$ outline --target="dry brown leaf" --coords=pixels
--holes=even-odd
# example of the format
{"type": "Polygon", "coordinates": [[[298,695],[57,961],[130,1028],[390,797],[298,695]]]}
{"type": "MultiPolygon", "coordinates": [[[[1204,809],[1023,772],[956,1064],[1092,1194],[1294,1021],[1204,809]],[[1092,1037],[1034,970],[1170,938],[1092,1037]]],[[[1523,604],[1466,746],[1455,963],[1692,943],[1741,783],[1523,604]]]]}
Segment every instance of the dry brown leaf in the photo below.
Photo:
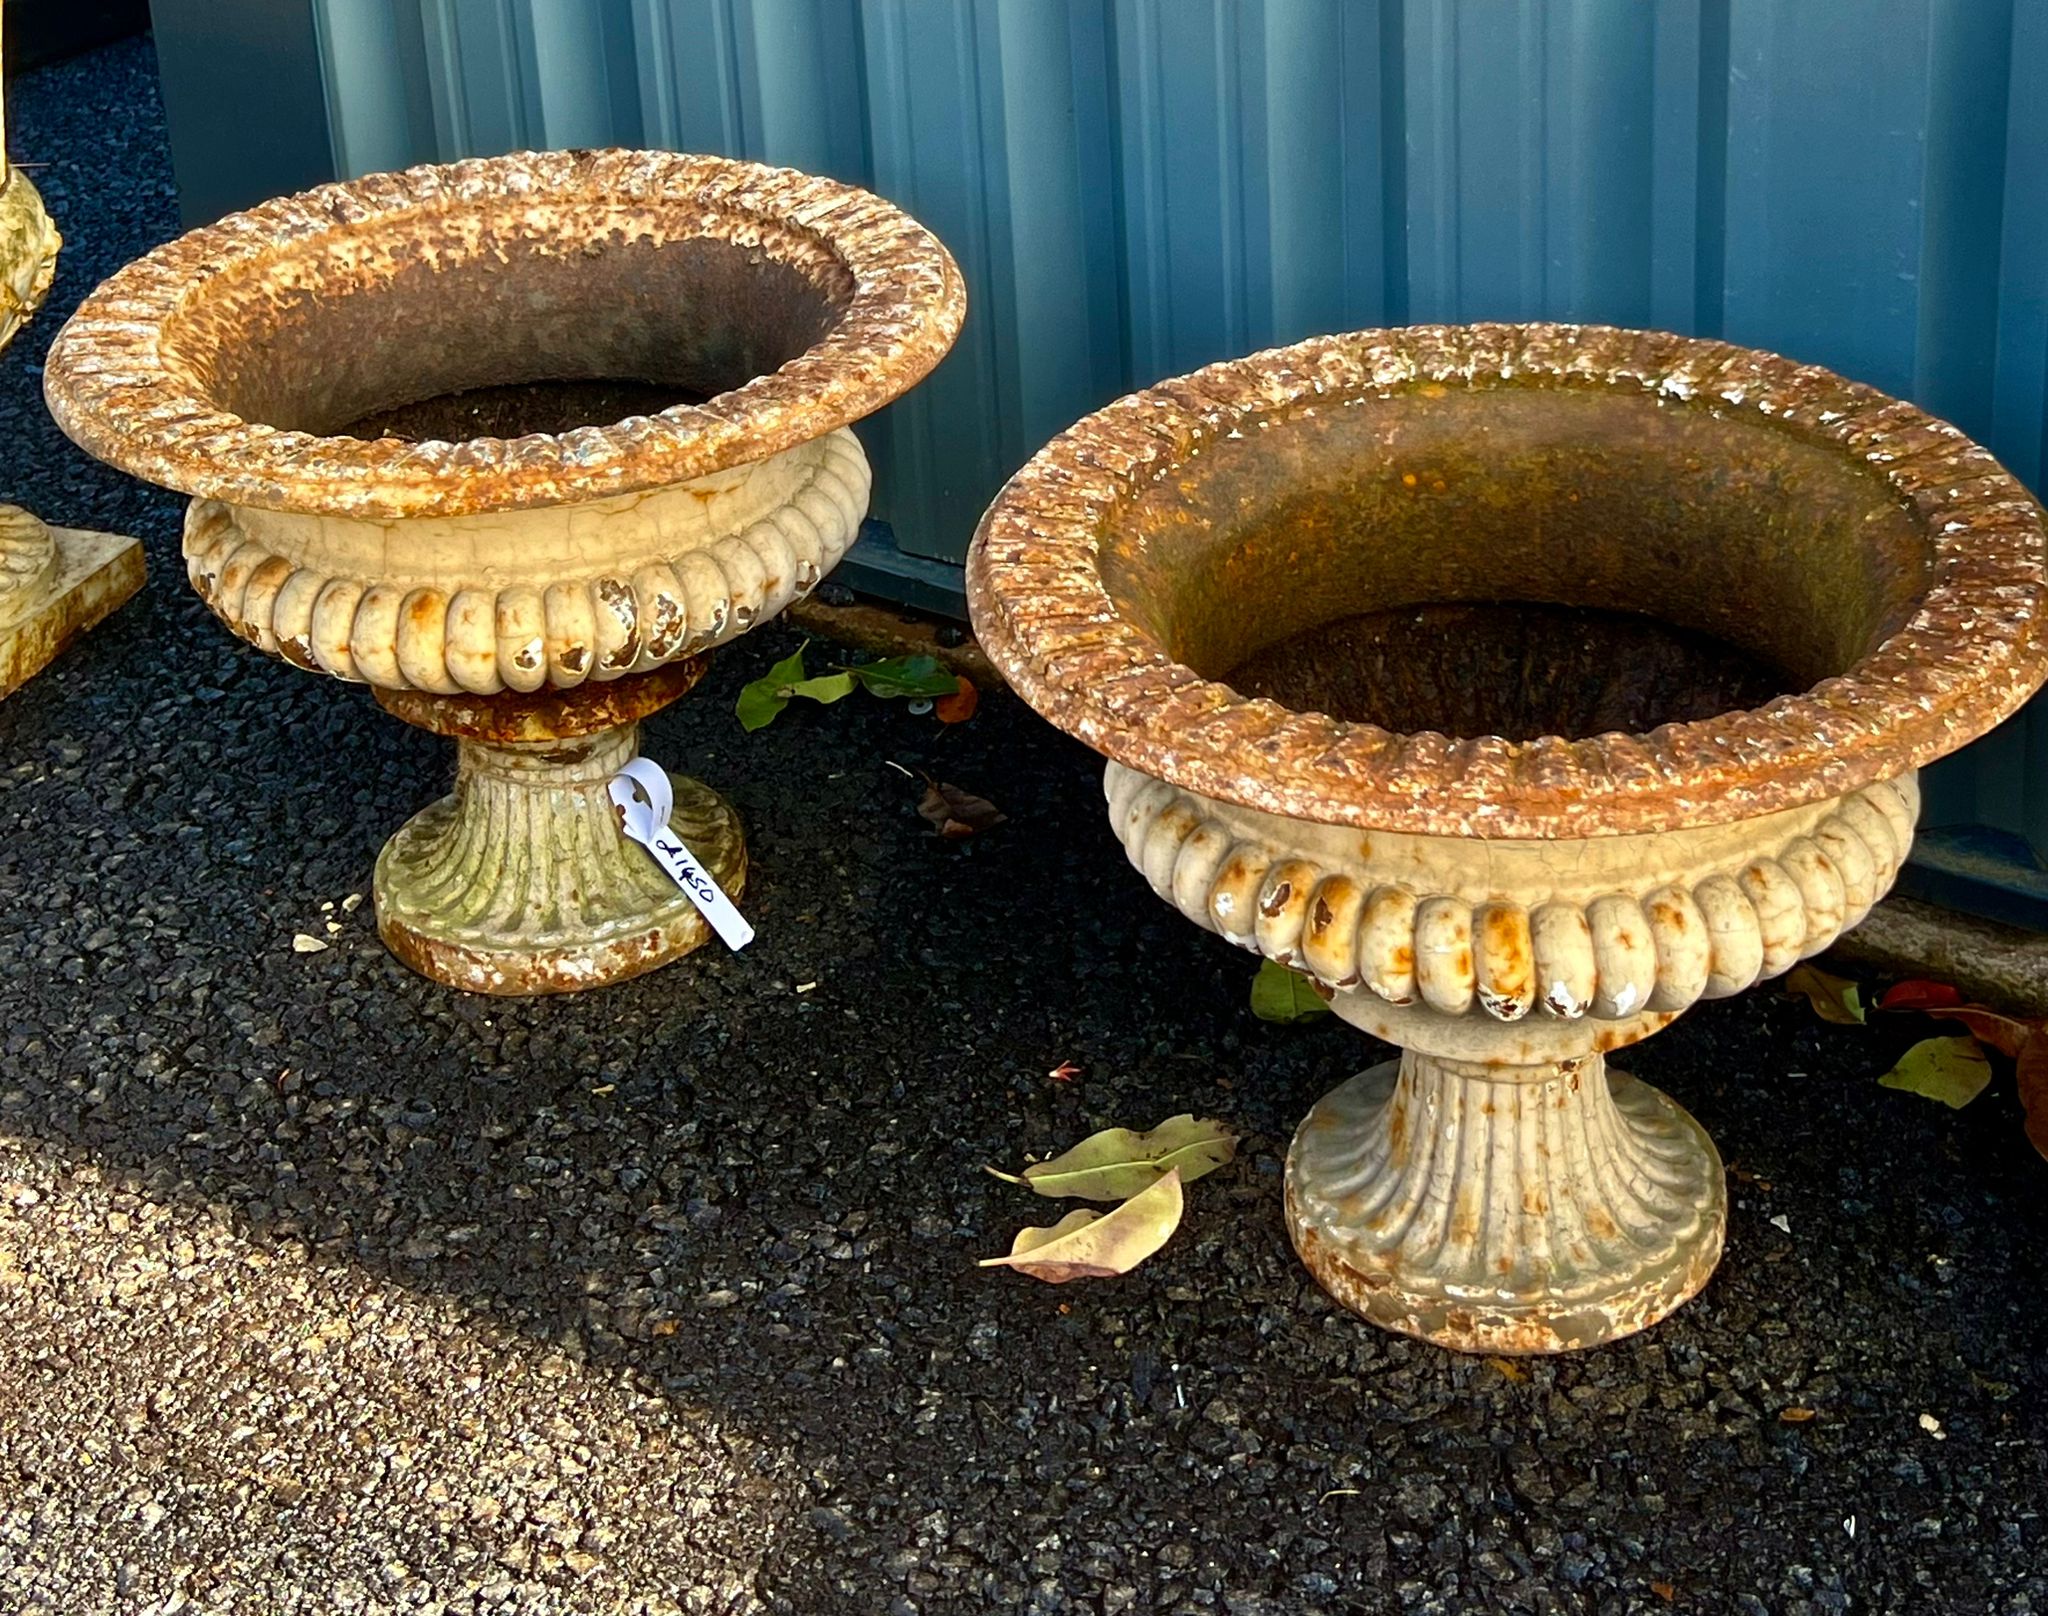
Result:
{"type": "Polygon", "coordinates": [[[2007,1016],[1980,1005],[1945,1006],[1927,1007],[1925,1014],[1958,1022],[1981,1044],[2010,1057],[2016,1057],[2033,1029],[2030,1023],[2007,1016]]]}
{"type": "Polygon", "coordinates": [[[1813,1421],[1817,1416],[1817,1411],[1813,1408],[1801,1406],[1789,1406],[1780,1410],[1778,1418],[1784,1423],[1801,1424],[1813,1421]]]}
{"type": "Polygon", "coordinates": [[[2044,1158],[2048,1158],[2048,1034],[2036,1032],[2021,1046],[2015,1068],[2018,1093],[2025,1112],[2025,1130],[2027,1138],[2044,1158]]]}
{"type": "Polygon", "coordinates": [[[1009,1255],[980,1260],[979,1267],[1008,1266],[1048,1283],[1060,1284],[1083,1278],[1113,1277],[1127,1272],[1162,1247],[1181,1221],[1184,1205],[1179,1173],[1170,1170],[1164,1178],[1105,1215],[1083,1207],[1045,1228],[1027,1228],[1018,1232],[1009,1255]]]}
{"type": "Polygon", "coordinates": [[[1522,1383],[1528,1380],[1528,1372],[1512,1360],[1504,1357],[1494,1356],[1485,1359],[1486,1364],[1511,1382],[1522,1383]]]}
{"type": "Polygon", "coordinates": [[[987,800],[944,782],[928,781],[926,790],[917,810],[945,839],[956,840],[969,837],[1003,822],[1007,816],[987,800]]]}

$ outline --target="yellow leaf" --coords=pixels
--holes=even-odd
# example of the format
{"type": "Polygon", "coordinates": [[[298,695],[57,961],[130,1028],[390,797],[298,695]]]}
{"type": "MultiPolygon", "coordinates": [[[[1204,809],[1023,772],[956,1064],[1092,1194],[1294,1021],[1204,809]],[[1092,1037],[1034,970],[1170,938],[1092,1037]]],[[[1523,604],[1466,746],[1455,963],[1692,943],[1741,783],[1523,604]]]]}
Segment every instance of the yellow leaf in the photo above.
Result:
{"type": "Polygon", "coordinates": [[[1882,1086],[1916,1093],[1959,1109],[1974,1100],[1990,1081],[1991,1069],[1987,1058],[1975,1039],[1965,1036],[1928,1039],[1912,1046],[1880,1080],[1882,1086]]]}
{"type": "Polygon", "coordinates": [[[1250,1001],[1253,1014],[1261,1020],[1286,1024],[1313,1020],[1330,1013],[1330,992],[1313,978],[1270,959],[1264,959],[1252,982],[1250,1001]]]}
{"type": "Polygon", "coordinates": [[[1786,992],[1804,996],[1822,1019],[1831,1023],[1847,1025],[1863,1024],[1866,1020],[1857,983],[1805,964],[1794,968],[1785,979],[1786,992]]]}
{"type": "Polygon", "coordinates": [[[1080,1208],[1049,1228],[1028,1228],[1018,1232],[1009,1255],[981,1260],[980,1267],[1009,1266],[1048,1283],[1059,1284],[1082,1278],[1111,1277],[1127,1272],[1162,1247],[1181,1221],[1184,1202],[1179,1174],[1173,1171],[1107,1214],[1080,1208]]]}
{"type": "Polygon", "coordinates": [[[1237,1137],[1218,1121],[1181,1114],[1142,1134],[1122,1127],[1102,1130],[1056,1157],[1026,1168],[1022,1176],[987,1170],[1007,1182],[1022,1183],[1043,1197],[1118,1202],[1145,1190],[1170,1171],[1178,1171],[1183,1186],[1234,1160],[1237,1137]]]}

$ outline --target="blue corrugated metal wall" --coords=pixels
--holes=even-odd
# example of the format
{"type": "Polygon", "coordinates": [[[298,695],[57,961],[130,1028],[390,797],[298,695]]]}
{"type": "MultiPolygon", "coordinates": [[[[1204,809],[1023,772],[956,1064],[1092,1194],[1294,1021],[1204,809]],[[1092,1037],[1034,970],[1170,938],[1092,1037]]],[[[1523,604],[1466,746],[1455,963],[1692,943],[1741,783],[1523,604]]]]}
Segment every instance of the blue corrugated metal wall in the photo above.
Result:
{"type": "MultiPolygon", "coordinates": [[[[523,146],[637,142],[758,157],[857,180],[904,204],[949,242],[969,279],[974,309],[955,358],[872,431],[884,510],[906,552],[956,559],[993,489],[1046,436],[1116,393],[1209,360],[1319,331],[1406,321],[1552,317],[1662,326],[1778,349],[1915,398],[1987,441],[2019,475],[2040,487],[2048,374],[2048,0],[987,0],[314,0],[336,166],[348,173],[523,146]]],[[[2032,714],[1940,773],[1930,818],[1986,820],[2048,840],[2048,714],[2032,714]]]]}

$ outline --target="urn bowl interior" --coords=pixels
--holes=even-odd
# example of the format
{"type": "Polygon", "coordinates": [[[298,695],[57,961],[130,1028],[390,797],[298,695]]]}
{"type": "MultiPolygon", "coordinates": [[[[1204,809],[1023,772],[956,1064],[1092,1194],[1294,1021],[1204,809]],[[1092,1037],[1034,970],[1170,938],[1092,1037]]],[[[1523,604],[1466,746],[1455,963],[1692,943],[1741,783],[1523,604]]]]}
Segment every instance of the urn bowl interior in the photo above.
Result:
{"type": "Polygon", "coordinates": [[[1128,768],[1222,802],[1313,822],[1428,835],[1550,839],[1721,824],[1839,797],[1945,756],[2014,712],[2048,674],[2048,544],[2038,503],[1994,458],[1951,425],[1827,370],[1715,340],[1607,327],[1540,324],[1407,327],[1318,337],[1167,380],[1082,418],[1020,469],[982,518],[966,579],[977,634],[1013,688],[1054,723],[1128,768]]]}
{"type": "Polygon", "coordinates": [[[755,229],[747,245],[706,231],[699,210],[574,198],[516,206],[487,197],[405,216],[378,233],[346,228],[291,241],[199,283],[163,326],[163,361],[215,409],[250,423],[319,436],[447,441],[561,433],[709,400],[772,373],[822,340],[852,301],[853,278],[844,265],[796,229],[755,229]]]}
{"type": "Polygon", "coordinates": [[[1287,707],[1396,731],[1521,740],[1641,732],[1757,706],[1846,672],[1909,618],[1925,588],[1933,553],[1922,526],[1872,468],[1757,419],[1647,392],[1498,383],[1419,387],[1330,407],[1300,407],[1205,444],[1122,510],[1101,551],[1101,583],[1120,612],[1194,672],[1287,707]]]}
{"type": "Polygon", "coordinates": [[[523,152],[377,175],[277,199],[184,235],[126,266],[87,298],[51,346],[44,392],[57,423],[86,450],[151,482],[232,505],[357,518],[453,517],[638,494],[761,462],[858,421],[917,384],[948,351],[965,314],[958,266],[930,232],[882,198],[830,179],[723,158],[658,151],[523,152]]]}

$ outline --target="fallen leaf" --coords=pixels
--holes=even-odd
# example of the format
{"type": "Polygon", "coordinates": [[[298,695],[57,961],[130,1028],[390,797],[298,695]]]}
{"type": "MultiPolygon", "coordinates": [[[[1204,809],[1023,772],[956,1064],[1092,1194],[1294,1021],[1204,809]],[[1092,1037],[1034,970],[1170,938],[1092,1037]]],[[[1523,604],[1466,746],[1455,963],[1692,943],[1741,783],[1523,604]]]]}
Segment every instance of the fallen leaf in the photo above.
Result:
{"type": "Polygon", "coordinates": [[[2031,1024],[1979,1005],[1929,1006],[1924,1013],[1959,1023],[1980,1043],[2009,1057],[2016,1057],[2033,1029],[2031,1024]]]}
{"type": "Polygon", "coordinates": [[[1027,1167],[1021,1176],[987,1169],[1005,1182],[1024,1184],[1040,1196],[1118,1202],[1144,1191],[1169,1172],[1176,1172],[1184,1187],[1234,1159],[1238,1137],[1219,1122],[1182,1113],[1143,1133],[1120,1127],[1103,1130],[1049,1160],[1027,1167]]]}
{"type": "Polygon", "coordinates": [[[1047,1283],[1059,1284],[1082,1278],[1113,1277],[1127,1272],[1163,1246],[1181,1222],[1184,1204],[1179,1173],[1172,1171],[1106,1215],[1082,1207],[1047,1228],[1027,1228],[1018,1232],[1009,1255],[980,1260],[979,1267],[1010,1266],[1047,1283]]]}
{"type": "Polygon", "coordinates": [[[1781,1422],[1791,1424],[1801,1424],[1813,1421],[1817,1416],[1817,1411],[1811,1407],[1799,1406],[1789,1406],[1780,1410],[1778,1417],[1781,1422]]]}
{"type": "Polygon", "coordinates": [[[929,781],[917,811],[947,840],[960,840],[1005,822],[1007,816],[985,799],[943,782],[929,781]]]}
{"type": "Polygon", "coordinates": [[[1048,1071],[1047,1076],[1052,1082],[1068,1083],[1081,1074],[1082,1069],[1070,1061],[1062,1061],[1058,1066],[1048,1071]]]}
{"type": "Polygon", "coordinates": [[[789,695],[804,697],[828,706],[851,694],[856,686],[852,675],[843,672],[802,679],[789,687],[789,695]]]}
{"type": "Polygon", "coordinates": [[[1518,1383],[1525,1383],[1529,1377],[1527,1371],[1510,1359],[1498,1356],[1491,1356],[1484,1360],[1486,1364],[1508,1380],[1518,1383]]]}
{"type": "Polygon", "coordinates": [[[870,693],[879,697],[933,697],[954,695],[957,690],[957,676],[928,654],[917,654],[846,667],[844,671],[870,693]]]}
{"type": "Polygon", "coordinates": [[[305,933],[296,933],[291,941],[294,952],[302,954],[310,954],[325,951],[331,946],[328,942],[305,933]]]}
{"type": "Polygon", "coordinates": [[[1287,1024],[1308,1021],[1331,1012],[1325,996],[1312,978],[1270,959],[1262,961],[1251,987],[1250,1005],[1255,1016],[1266,1021],[1287,1024]]]}
{"type": "Polygon", "coordinates": [[[2025,1135],[2044,1158],[2048,1158],[2048,1033],[2037,1032],[2021,1046],[2015,1067],[2018,1095],[2025,1111],[2025,1135]]]}
{"type": "Polygon", "coordinates": [[[1916,979],[1899,982],[1887,989],[1878,1002],[1878,1008],[1887,1011],[1922,1011],[1940,1007],[1961,1005],[1964,1001],[1960,990],[1949,984],[1929,980],[1916,979]]]}
{"type": "Polygon", "coordinates": [[[767,673],[743,686],[734,710],[745,730],[752,732],[771,724],[789,705],[793,688],[805,679],[804,656],[807,642],[788,657],[774,664],[767,673]]]}
{"type": "Polygon", "coordinates": [[[1972,1101],[1990,1081],[1991,1070],[1987,1057],[1973,1038],[1965,1036],[1929,1039],[1913,1045],[1879,1081],[1882,1086],[1916,1093],[1958,1109],[1972,1101]]]}
{"type": "Polygon", "coordinates": [[[1674,1585],[1668,1582],[1652,1580],[1649,1585],[1652,1592],[1658,1597],[1668,1603],[1675,1602],[1677,1590],[1674,1585]]]}
{"type": "Polygon", "coordinates": [[[1819,1016],[1827,1022],[1846,1025],[1863,1024],[1866,1018],[1861,1004],[1858,984],[1809,965],[1801,965],[1794,968],[1785,979],[1785,992],[1805,997],[1819,1016]]]}
{"type": "Polygon", "coordinates": [[[955,724],[967,721],[973,717],[978,707],[978,690],[972,680],[963,675],[958,677],[954,693],[940,698],[935,702],[934,713],[943,724],[955,724]]]}

